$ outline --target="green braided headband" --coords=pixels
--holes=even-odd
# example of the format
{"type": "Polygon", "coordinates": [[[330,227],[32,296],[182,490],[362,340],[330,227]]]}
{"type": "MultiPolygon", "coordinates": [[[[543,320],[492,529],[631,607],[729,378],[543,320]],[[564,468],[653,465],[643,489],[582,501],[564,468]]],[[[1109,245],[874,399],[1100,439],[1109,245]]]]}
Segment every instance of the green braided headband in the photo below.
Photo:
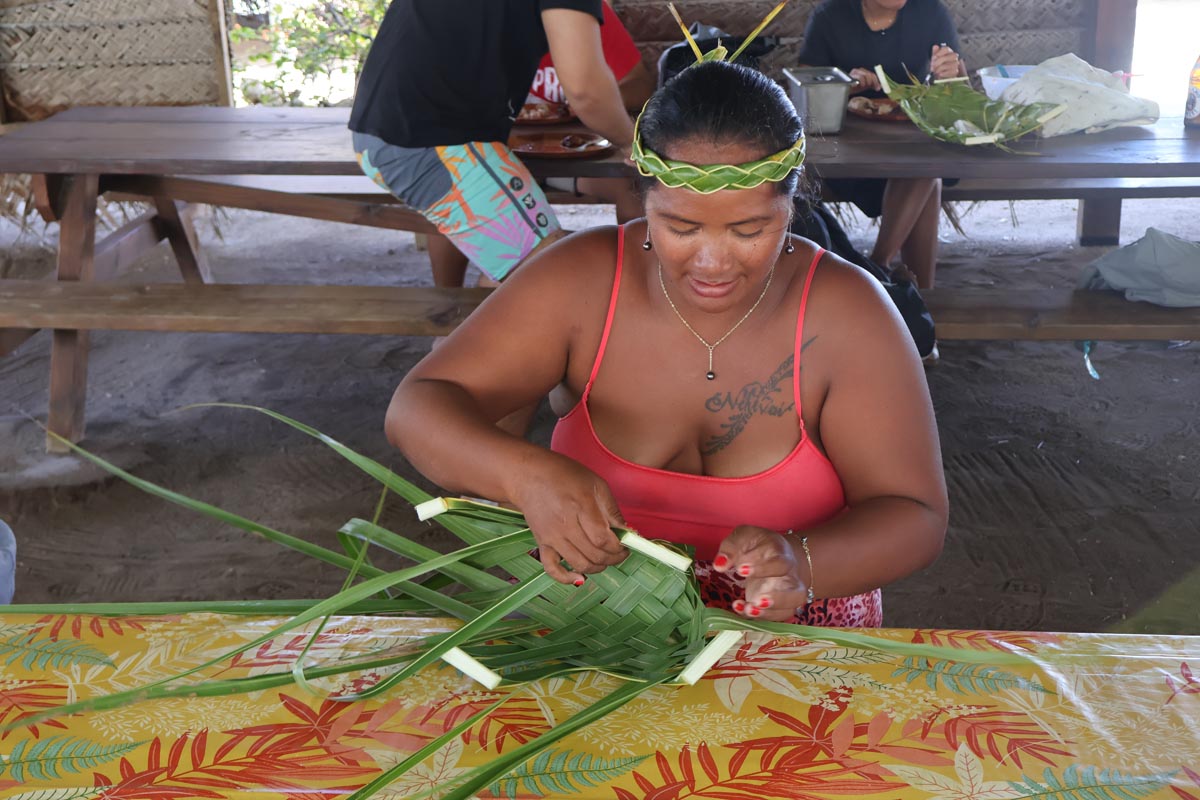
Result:
{"type": "MultiPolygon", "coordinates": [[[[780,182],[804,162],[806,142],[803,132],[792,146],[761,160],[733,165],[726,164],[698,165],[665,159],[643,145],[639,131],[644,108],[636,123],[631,158],[641,176],[656,178],[662,184],[671,188],[685,187],[701,194],[710,194],[725,189],[753,189],[765,182],[780,182]]],[[[672,3],[667,4],[697,58],[697,63],[725,59],[728,53],[722,45],[703,55],[672,3]]],[[[734,61],[746,47],[786,5],[787,0],[783,0],[764,19],[729,60],[734,61]]]]}
{"type": "Polygon", "coordinates": [[[792,171],[803,163],[805,157],[806,141],[802,133],[793,145],[761,160],[739,164],[696,165],[685,162],[664,159],[655,152],[644,147],[635,125],[635,139],[632,147],[631,158],[641,176],[654,178],[669,188],[685,187],[701,194],[710,194],[725,189],[750,189],[767,182],[783,181],[792,171]]]}

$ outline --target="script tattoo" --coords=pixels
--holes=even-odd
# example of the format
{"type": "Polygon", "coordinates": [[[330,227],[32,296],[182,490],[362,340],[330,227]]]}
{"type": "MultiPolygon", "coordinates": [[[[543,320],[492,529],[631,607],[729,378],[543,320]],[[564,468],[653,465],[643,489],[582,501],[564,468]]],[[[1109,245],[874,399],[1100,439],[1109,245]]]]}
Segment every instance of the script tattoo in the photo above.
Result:
{"type": "MultiPolygon", "coordinates": [[[[795,411],[794,399],[785,405],[780,404],[780,392],[790,383],[794,373],[794,356],[789,355],[775,370],[766,381],[746,384],[737,393],[725,392],[714,394],[705,403],[706,409],[713,413],[730,412],[729,420],[721,425],[723,433],[709,439],[702,447],[702,455],[711,455],[727,447],[744,430],[753,416],[760,415],[779,417],[795,411]]],[[[814,341],[815,336],[802,344],[801,353],[814,341]]]]}

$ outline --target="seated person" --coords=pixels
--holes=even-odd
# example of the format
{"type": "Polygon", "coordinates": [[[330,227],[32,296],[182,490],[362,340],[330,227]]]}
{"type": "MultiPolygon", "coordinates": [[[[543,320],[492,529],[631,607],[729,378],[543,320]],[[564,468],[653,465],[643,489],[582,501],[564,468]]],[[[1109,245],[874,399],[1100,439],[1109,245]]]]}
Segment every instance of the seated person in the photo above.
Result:
{"type": "Polygon", "coordinates": [[[883,621],[880,587],[927,566],[940,552],[947,523],[947,501],[936,427],[921,363],[894,307],[870,275],[787,231],[805,145],[800,118],[780,87],[757,71],[718,60],[687,68],[653,96],[641,117],[632,156],[644,178],[646,220],[574,234],[531,259],[400,382],[387,413],[386,435],[427,478],[448,490],[512,504],[527,516],[546,572],[562,582],[582,585],[587,576],[623,559],[625,552],[609,526],[629,525],[645,535],[694,546],[705,601],[754,618],[842,626],[878,626],[883,621]],[[494,422],[556,389],[558,421],[549,450],[505,433],[494,422]]]}
{"type": "Polygon", "coordinates": [[[604,13],[601,0],[510,0],[482,3],[475,0],[392,0],[366,59],[349,122],[360,164],[367,175],[429,219],[445,237],[431,240],[431,256],[437,261],[439,248],[459,250],[495,281],[501,280],[535,250],[565,235],[541,188],[506,144],[515,117],[524,103],[540,59],[548,50],[554,55],[557,74],[582,122],[627,151],[634,131],[612,73],[605,66],[599,35],[604,13]]]}
{"type": "MultiPolygon", "coordinates": [[[[966,75],[966,67],[958,56],[958,38],[951,16],[940,0],[824,0],[809,19],[799,61],[808,66],[837,66],[859,82],[855,91],[874,98],[884,96],[873,66],[880,65],[890,78],[906,82],[910,73],[920,81],[928,75],[937,80],[966,75]]],[[[942,181],[928,178],[846,179],[824,181],[838,200],[852,201],[868,216],[880,219],[880,230],[870,259],[889,269],[898,254],[920,288],[932,288],[936,269],[942,181]]]]}
{"type": "MultiPolygon", "coordinates": [[[[606,0],[603,4],[604,21],[600,31],[601,45],[606,63],[616,79],[625,109],[637,113],[656,88],[656,78],[645,66],[634,40],[606,0]]],[[[619,178],[583,178],[548,178],[542,183],[545,187],[573,193],[577,197],[592,196],[614,205],[618,224],[642,216],[642,207],[631,181],[619,178]]],[[[434,242],[432,236],[429,247],[434,283],[439,286],[463,286],[468,262],[467,257],[445,241],[434,242]]],[[[561,106],[569,100],[549,52],[542,59],[532,82],[526,106],[561,106]]],[[[484,279],[481,284],[494,286],[494,282],[484,279]]]]}

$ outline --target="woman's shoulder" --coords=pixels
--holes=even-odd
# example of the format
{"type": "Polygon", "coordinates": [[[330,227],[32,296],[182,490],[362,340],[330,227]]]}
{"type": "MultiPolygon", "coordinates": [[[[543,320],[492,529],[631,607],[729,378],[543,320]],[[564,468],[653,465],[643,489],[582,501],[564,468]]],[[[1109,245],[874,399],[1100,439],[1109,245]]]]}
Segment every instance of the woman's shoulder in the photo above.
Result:
{"type": "Polygon", "coordinates": [[[582,306],[592,306],[600,296],[606,303],[616,274],[620,236],[624,235],[627,249],[631,238],[628,232],[612,224],[604,227],[577,231],[535,253],[502,283],[503,294],[515,300],[532,298],[537,305],[549,312],[553,309],[569,318],[582,306]]]}
{"type": "Polygon", "coordinates": [[[628,233],[620,227],[611,225],[578,231],[567,236],[537,252],[507,280],[505,284],[537,285],[539,291],[566,294],[589,290],[601,285],[612,283],[619,254],[621,237],[629,238],[628,233]]]}
{"type": "Polygon", "coordinates": [[[873,326],[875,321],[889,331],[898,321],[897,312],[879,280],[862,268],[827,250],[821,259],[813,276],[809,307],[814,321],[829,325],[848,326],[858,330],[873,326]]]}

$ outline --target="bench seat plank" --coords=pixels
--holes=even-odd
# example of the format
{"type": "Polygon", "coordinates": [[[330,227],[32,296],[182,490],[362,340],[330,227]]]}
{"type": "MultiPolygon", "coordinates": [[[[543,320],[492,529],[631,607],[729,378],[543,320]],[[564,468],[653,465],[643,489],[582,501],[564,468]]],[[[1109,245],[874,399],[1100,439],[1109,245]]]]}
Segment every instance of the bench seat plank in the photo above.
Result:
{"type": "MultiPolygon", "coordinates": [[[[0,280],[0,327],[212,332],[443,335],[451,331],[489,294],[487,289],[441,289],[433,287],[220,284],[206,285],[161,284],[135,285],[0,280]]],[[[1200,308],[1168,308],[1126,301],[1117,293],[1062,290],[972,290],[936,289],[924,294],[942,340],[1153,340],[1200,339],[1200,308]]]]}
{"type": "Polygon", "coordinates": [[[1058,290],[979,290],[932,289],[922,293],[935,322],[939,340],[1159,340],[1200,339],[1200,307],[1168,308],[1144,302],[1129,302],[1118,292],[1058,290]]]}
{"type": "MultiPolygon", "coordinates": [[[[943,198],[951,200],[1025,200],[1048,199],[1088,199],[1104,197],[1118,197],[1134,199],[1188,197],[1200,197],[1200,178],[1182,177],[1175,178],[981,179],[966,179],[943,189],[943,198]]],[[[365,202],[396,203],[395,198],[364,175],[314,176],[309,175],[233,175],[205,177],[197,180],[240,188],[308,195],[365,202]]],[[[553,193],[555,202],[588,202],[587,198],[573,199],[566,193],[553,193]]]]}
{"type": "Polygon", "coordinates": [[[420,287],[217,284],[200,285],[168,284],[131,285],[12,280],[0,281],[0,327],[212,332],[385,334],[398,335],[444,335],[460,324],[488,294],[488,289],[447,289],[420,287]]]}

